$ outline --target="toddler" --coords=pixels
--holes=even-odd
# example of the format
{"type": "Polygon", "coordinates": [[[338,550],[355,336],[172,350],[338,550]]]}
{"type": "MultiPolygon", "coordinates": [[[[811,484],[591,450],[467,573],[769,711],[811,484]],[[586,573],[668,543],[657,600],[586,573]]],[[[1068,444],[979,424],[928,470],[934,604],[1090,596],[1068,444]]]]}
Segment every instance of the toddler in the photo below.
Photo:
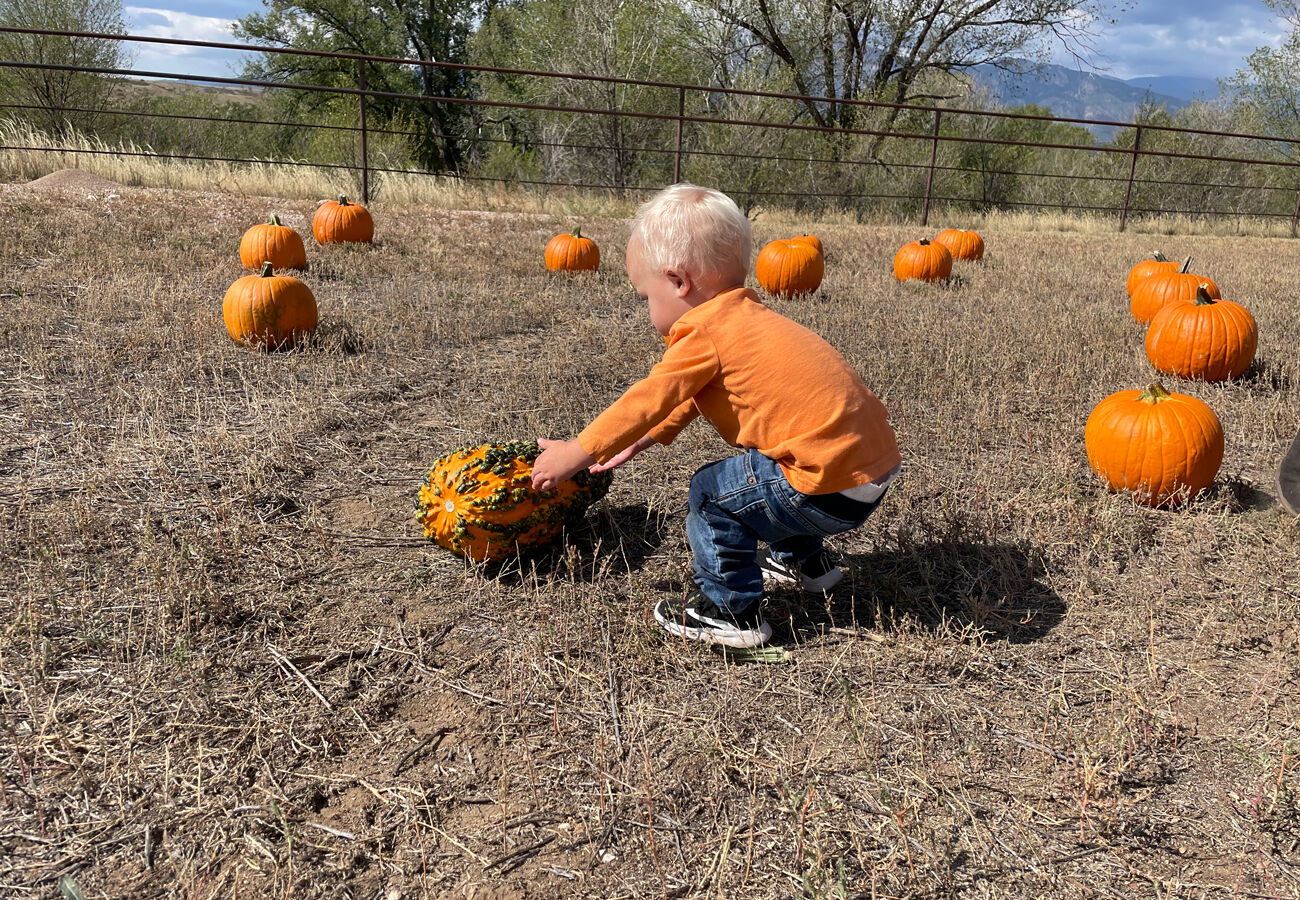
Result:
{"type": "Polygon", "coordinates": [[[817,334],[769,309],[744,285],[751,254],[750,223],[733,201],[718,191],[683,183],[668,187],[639,207],[626,250],[627,273],[668,347],[660,362],[570,441],[539,440],[543,451],[533,466],[533,489],[549,489],[586,466],[597,472],[616,467],[655,444],[668,445],[695,416],[705,416],[726,442],[744,452],[702,467],[691,479],[686,531],[694,556],[694,585],[684,595],[659,601],[654,617],[672,635],[736,647],[756,647],[770,639],[773,630],[762,614],[763,574],[816,593],[829,590],[844,577],[823,548],[823,538],[859,527],[874,510],[900,469],[901,457],[883,406],[841,355],[817,334]]]}

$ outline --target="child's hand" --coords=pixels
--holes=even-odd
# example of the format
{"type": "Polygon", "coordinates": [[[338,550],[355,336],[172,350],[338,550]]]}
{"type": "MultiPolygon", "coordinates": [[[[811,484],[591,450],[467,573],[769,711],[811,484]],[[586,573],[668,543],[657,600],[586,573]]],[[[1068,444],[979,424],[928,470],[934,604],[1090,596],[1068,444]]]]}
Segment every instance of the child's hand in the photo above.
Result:
{"type": "Polygon", "coordinates": [[[537,491],[549,490],[595,462],[594,458],[586,452],[576,440],[560,441],[539,438],[538,443],[543,451],[533,463],[532,474],[532,490],[537,491]]]}
{"type": "Polygon", "coordinates": [[[656,442],[647,435],[639,439],[633,444],[621,451],[605,463],[598,463],[589,467],[590,472],[601,472],[618,467],[656,442]]]}

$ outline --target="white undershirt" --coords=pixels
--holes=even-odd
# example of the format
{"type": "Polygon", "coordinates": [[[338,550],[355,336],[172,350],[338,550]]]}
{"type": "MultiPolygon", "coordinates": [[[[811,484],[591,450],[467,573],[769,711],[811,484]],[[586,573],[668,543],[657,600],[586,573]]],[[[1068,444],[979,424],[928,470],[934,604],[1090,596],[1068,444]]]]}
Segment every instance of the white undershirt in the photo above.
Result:
{"type": "Polygon", "coordinates": [[[901,463],[877,480],[838,492],[852,500],[864,503],[873,503],[881,497],[889,485],[901,473],[901,463]]]}

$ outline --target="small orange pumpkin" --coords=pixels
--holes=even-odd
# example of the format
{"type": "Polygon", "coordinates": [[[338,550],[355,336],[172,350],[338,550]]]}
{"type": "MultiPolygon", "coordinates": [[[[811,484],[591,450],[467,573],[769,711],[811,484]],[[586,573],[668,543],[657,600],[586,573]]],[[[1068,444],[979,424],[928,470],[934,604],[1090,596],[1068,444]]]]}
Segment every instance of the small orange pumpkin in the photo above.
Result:
{"type": "Polygon", "coordinates": [[[942,230],[936,237],[934,241],[947,247],[954,259],[969,260],[982,260],[984,252],[984,243],[981,236],[973,230],[949,229],[942,230]]]}
{"type": "Polygon", "coordinates": [[[1221,424],[1209,406],[1197,398],[1167,391],[1161,384],[1152,382],[1145,390],[1124,390],[1106,397],[1093,408],[1085,427],[1085,444],[1090,467],[1106,481],[1111,491],[1130,490],[1140,502],[1161,507],[1198,493],[1213,482],[1224,455],[1224,436],[1221,424]]]}
{"type": "Polygon", "coordinates": [[[1139,282],[1152,275],[1164,272],[1175,272],[1179,269],[1176,261],[1168,260],[1161,251],[1153,251],[1150,259],[1141,261],[1132,267],[1126,280],[1126,293],[1131,298],[1139,282]]]}
{"type": "Polygon", "coordinates": [[[1204,285],[1210,297],[1217,299],[1221,296],[1218,286],[1209,278],[1188,272],[1191,256],[1175,271],[1158,272],[1140,280],[1136,285],[1130,301],[1130,310],[1136,320],[1143,323],[1149,323],[1157,311],[1164,306],[1180,302],[1189,302],[1195,300],[1199,288],[1204,285]]]}
{"type": "Polygon", "coordinates": [[[1172,304],[1157,311],[1150,324],[1145,340],[1146,356],[1158,371],[1186,378],[1219,381],[1235,378],[1245,372],[1253,360],[1257,345],[1257,327],[1253,315],[1243,306],[1231,301],[1213,300],[1202,284],[1194,302],[1172,304]]]}
{"type": "Polygon", "coordinates": [[[824,275],[824,257],[817,245],[806,239],[795,238],[775,240],[765,245],[758,255],[756,262],[756,275],[759,285],[770,294],[781,297],[790,297],[813,292],[819,287],[824,275]]]}
{"type": "Polygon", "coordinates": [[[271,262],[265,262],[258,274],[244,276],[236,280],[226,292],[223,302],[223,317],[230,336],[238,342],[250,345],[263,345],[274,349],[291,348],[301,337],[315,330],[318,323],[318,312],[315,298],[307,286],[292,276],[274,274],[271,262]]]}
{"type": "Polygon", "coordinates": [[[548,243],[544,252],[546,268],[551,271],[577,271],[598,269],[600,260],[599,248],[593,240],[582,236],[579,227],[572,232],[556,235],[548,243]]]}
{"type": "Polygon", "coordinates": [[[313,216],[312,228],[316,241],[322,245],[332,243],[369,243],[373,240],[374,224],[371,215],[363,205],[348,200],[345,195],[340,195],[337,201],[326,201],[320,205],[313,216]]]}
{"type": "Polygon", "coordinates": [[[895,278],[901,281],[913,279],[931,282],[947,279],[951,274],[952,256],[948,248],[941,244],[923,239],[904,245],[896,254],[893,265],[895,278]]]}
{"type": "Polygon", "coordinates": [[[244,267],[253,271],[259,271],[265,262],[270,262],[276,269],[291,268],[302,270],[306,265],[306,256],[303,241],[294,229],[282,225],[276,215],[271,215],[269,222],[251,227],[242,236],[239,248],[239,256],[244,267]]]}

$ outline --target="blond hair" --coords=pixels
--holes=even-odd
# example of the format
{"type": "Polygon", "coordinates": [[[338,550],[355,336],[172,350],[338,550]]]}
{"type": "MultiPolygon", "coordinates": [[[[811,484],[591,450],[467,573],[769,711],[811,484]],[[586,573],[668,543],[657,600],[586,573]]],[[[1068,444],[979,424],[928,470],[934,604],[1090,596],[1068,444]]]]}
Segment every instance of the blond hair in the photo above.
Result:
{"type": "Polygon", "coordinates": [[[645,264],[653,271],[681,267],[697,278],[712,275],[744,275],[748,272],[751,250],[751,228],[748,220],[732,199],[719,191],[686,183],[678,183],[664,189],[639,207],[633,222],[629,244],[638,246],[645,264]]]}

